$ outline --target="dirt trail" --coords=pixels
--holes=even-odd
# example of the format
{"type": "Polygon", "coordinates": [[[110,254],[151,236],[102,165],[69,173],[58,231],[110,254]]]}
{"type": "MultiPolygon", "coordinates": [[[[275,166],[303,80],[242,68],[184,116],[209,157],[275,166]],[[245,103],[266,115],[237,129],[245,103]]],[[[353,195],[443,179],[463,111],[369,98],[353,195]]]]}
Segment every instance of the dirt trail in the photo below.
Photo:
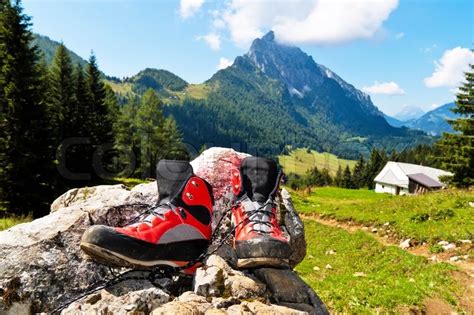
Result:
{"type": "MultiPolygon", "coordinates": [[[[453,276],[465,289],[463,296],[459,297],[460,306],[472,314],[474,314],[474,260],[470,258],[451,262],[450,258],[459,255],[454,251],[449,251],[436,254],[430,253],[428,244],[419,244],[421,245],[412,246],[404,250],[414,255],[422,256],[428,258],[429,262],[434,263],[443,262],[451,264],[457,267],[459,271],[454,272],[453,276]]],[[[334,219],[327,218],[323,218],[317,214],[305,215],[307,214],[300,214],[301,218],[312,220],[327,226],[342,228],[350,233],[354,233],[358,231],[362,231],[372,236],[385,246],[399,246],[401,239],[397,238],[391,233],[389,225],[376,227],[365,226],[353,221],[338,221],[334,219]]],[[[465,254],[471,245],[465,244],[460,248],[465,254]]],[[[435,299],[427,299],[427,312],[434,300],[435,299]]],[[[428,311],[427,314],[435,314],[428,311]]]]}

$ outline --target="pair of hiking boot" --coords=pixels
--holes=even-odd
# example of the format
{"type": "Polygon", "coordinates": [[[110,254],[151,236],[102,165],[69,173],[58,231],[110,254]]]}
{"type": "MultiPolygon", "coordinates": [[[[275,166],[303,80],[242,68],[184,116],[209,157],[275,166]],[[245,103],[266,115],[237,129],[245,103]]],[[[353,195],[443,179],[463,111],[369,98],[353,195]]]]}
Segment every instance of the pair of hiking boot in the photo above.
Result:
{"type": "MultiPolygon", "coordinates": [[[[198,265],[193,263],[206,251],[211,240],[212,232],[211,222],[214,202],[212,188],[205,180],[195,175],[191,165],[185,161],[162,160],[157,164],[157,179],[159,198],[158,204],[148,216],[141,222],[124,227],[112,227],[101,225],[92,226],[84,234],[81,241],[81,248],[90,256],[97,261],[118,266],[145,269],[160,267],[187,267],[182,271],[192,275],[198,265]]],[[[231,171],[232,181],[232,189],[237,199],[232,208],[232,222],[234,229],[234,246],[238,259],[238,267],[245,268],[260,266],[287,266],[290,252],[288,241],[283,235],[278,223],[274,200],[276,196],[281,175],[275,162],[271,160],[255,157],[250,157],[243,160],[240,169],[231,171]]]]}

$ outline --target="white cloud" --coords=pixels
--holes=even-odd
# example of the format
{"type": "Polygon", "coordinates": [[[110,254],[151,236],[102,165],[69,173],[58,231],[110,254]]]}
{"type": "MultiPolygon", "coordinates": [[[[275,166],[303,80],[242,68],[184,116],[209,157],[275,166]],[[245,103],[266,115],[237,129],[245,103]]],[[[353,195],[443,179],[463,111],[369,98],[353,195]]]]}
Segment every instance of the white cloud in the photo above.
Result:
{"type": "Polygon", "coordinates": [[[397,40],[402,39],[405,35],[405,33],[403,32],[399,32],[401,33],[397,33],[395,36],[395,37],[397,40]]]}
{"type": "Polygon", "coordinates": [[[440,59],[434,62],[435,66],[435,69],[431,76],[424,79],[425,85],[430,88],[441,87],[457,87],[463,80],[465,71],[469,70],[469,64],[474,64],[474,53],[468,48],[457,47],[445,51],[440,59]]]}
{"type": "Polygon", "coordinates": [[[392,81],[390,82],[379,83],[376,80],[372,86],[364,87],[361,89],[365,92],[371,94],[377,94],[396,95],[402,95],[406,94],[404,90],[396,83],[392,81]]]}
{"type": "Polygon", "coordinates": [[[231,0],[229,5],[223,14],[223,20],[226,24],[232,39],[238,46],[245,47],[254,39],[261,36],[266,31],[270,29],[274,30],[279,41],[292,44],[303,43],[329,44],[373,37],[380,29],[383,23],[398,5],[398,0],[368,0],[364,1],[344,0],[304,0],[282,1],[248,0],[231,0]]]}
{"type": "Polygon", "coordinates": [[[206,42],[210,47],[213,50],[218,50],[220,49],[221,41],[220,37],[218,34],[214,33],[210,33],[208,34],[203,36],[199,36],[195,38],[198,40],[202,40],[206,42]]]}
{"type": "Polygon", "coordinates": [[[428,47],[426,47],[420,48],[420,52],[425,53],[430,53],[438,47],[436,46],[438,45],[434,44],[428,47]]]}
{"type": "Polygon", "coordinates": [[[219,63],[217,67],[218,70],[224,69],[232,65],[233,63],[232,61],[226,58],[222,57],[219,59],[219,63]]]}
{"type": "Polygon", "coordinates": [[[221,19],[219,18],[217,18],[213,20],[212,26],[217,29],[224,29],[226,26],[225,22],[221,19]]]}
{"type": "Polygon", "coordinates": [[[181,0],[180,3],[180,15],[185,19],[191,17],[195,14],[197,13],[204,3],[204,0],[181,0]]]}

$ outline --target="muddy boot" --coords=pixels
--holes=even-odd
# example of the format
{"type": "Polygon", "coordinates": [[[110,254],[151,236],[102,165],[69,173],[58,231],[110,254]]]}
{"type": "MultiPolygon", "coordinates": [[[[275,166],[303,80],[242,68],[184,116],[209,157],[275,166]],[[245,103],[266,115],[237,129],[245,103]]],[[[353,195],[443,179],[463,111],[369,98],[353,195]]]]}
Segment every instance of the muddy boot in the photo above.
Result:
{"type": "Polygon", "coordinates": [[[234,171],[232,175],[234,193],[237,199],[236,205],[232,208],[232,222],[235,227],[234,247],[238,258],[238,268],[248,268],[260,266],[287,267],[290,250],[288,240],[284,237],[277,220],[275,197],[278,190],[281,174],[275,162],[271,160],[257,157],[249,157],[243,160],[239,171],[234,171]]]}

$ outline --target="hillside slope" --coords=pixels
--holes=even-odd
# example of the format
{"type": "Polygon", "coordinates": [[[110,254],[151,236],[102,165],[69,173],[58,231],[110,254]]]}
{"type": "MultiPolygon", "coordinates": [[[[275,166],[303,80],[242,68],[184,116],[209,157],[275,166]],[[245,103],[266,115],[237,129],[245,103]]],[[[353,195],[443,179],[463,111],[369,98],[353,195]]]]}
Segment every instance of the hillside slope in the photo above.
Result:
{"type": "Polygon", "coordinates": [[[170,106],[167,111],[174,115],[183,131],[186,140],[199,148],[203,144],[223,146],[235,146],[239,149],[251,152],[256,150],[279,153],[284,145],[289,144],[295,147],[309,147],[318,151],[330,152],[349,158],[357,158],[359,153],[367,153],[373,145],[399,149],[422,139],[421,133],[390,126],[368,96],[346,82],[329,69],[314,62],[312,58],[296,47],[282,45],[275,41],[274,34],[270,32],[263,37],[254,41],[248,53],[236,58],[232,66],[217,72],[205,84],[209,91],[204,100],[198,102],[188,98],[184,103],[170,106]]]}
{"type": "MultiPolygon", "coordinates": [[[[311,57],[296,47],[282,45],[276,41],[272,31],[261,38],[255,40],[247,53],[236,58],[232,66],[219,71],[203,84],[190,84],[167,70],[145,69],[133,77],[122,80],[103,76],[120,97],[120,103],[126,102],[128,98],[142,95],[149,88],[155,89],[166,105],[165,112],[174,116],[186,142],[198,151],[202,146],[216,146],[233,147],[239,150],[273,156],[278,156],[286,144],[295,148],[308,147],[320,152],[330,152],[346,158],[355,159],[361,154],[367,154],[373,146],[382,146],[389,150],[394,149],[400,150],[415,143],[431,141],[423,133],[391,126],[373,103],[368,95],[360,91],[326,67],[318,64],[311,57]]],[[[38,35],[38,44],[45,54],[47,60],[51,60],[58,43],[38,35]]],[[[74,62],[85,63],[79,56],[71,53],[74,62]]]]}
{"type": "MultiPolygon", "coordinates": [[[[60,43],[49,38],[49,37],[37,34],[34,34],[34,38],[33,43],[39,47],[44,56],[46,63],[49,64],[51,63],[54,57],[56,50],[60,44],[60,43]]],[[[72,51],[68,50],[70,56],[73,64],[80,64],[83,66],[85,66],[87,62],[82,58],[72,51]]]]}
{"type": "Polygon", "coordinates": [[[406,121],[401,121],[395,118],[385,115],[385,118],[389,124],[395,127],[400,127],[404,126],[411,129],[420,130],[432,136],[438,136],[445,132],[454,132],[451,126],[448,122],[448,120],[452,120],[457,118],[460,116],[450,110],[455,107],[454,101],[443,105],[433,110],[427,112],[420,117],[415,119],[411,119],[406,121]]]}
{"type": "Polygon", "coordinates": [[[460,116],[450,110],[456,106],[453,102],[441,106],[433,110],[426,113],[418,119],[408,121],[404,125],[409,128],[421,130],[431,135],[440,135],[444,132],[454,132],[451,126],[448,122],[448,120],[457,118],[460,116]]]}

